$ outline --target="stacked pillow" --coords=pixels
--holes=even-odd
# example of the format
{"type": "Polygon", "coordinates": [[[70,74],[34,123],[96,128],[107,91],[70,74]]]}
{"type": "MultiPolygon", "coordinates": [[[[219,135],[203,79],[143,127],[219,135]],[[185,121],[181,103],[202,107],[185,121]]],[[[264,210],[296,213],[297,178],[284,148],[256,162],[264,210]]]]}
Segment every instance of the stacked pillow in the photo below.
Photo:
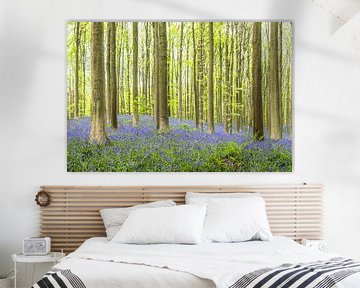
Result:
{"type": "Polygon", "coordinates": [[[145,209],[138,209],[131,212],[121,229],[112,240],[113,243],[149,244],[165,243],[168,244],[199,244],[202,239],[202,230],[206,213],[206,205],[182,205],[174,207],[168,207],[145,209]]]}
{"type": "Polygon", "coordinates": [[[207,214],[205,220],[203,231],[203,236],[206,241],[211,242],[241,242],[251,240],[262,240],[264,241],[271,240],[272,236],[268,222],[266,211],[265,202],[259,193],[218,193],[214,194],[196,193],[187,193],[186,198],[186,204],[195,205],[203,204],[207,205],[207,214]]]}
{"type": "Polygon", "coordinates": [[[103,218],[109,239],[113,243],[146,244],[156,244],[160,243],[175,244],[198,244],[203,241],[210,242],[240,242],[252,240],[271,240],[272,236],[267,219],[265,201],[258,193],[220,193],[212,194],[187,192],[186,197],[186,205],[177,205],[172,201],[159,201],[127,208],[104,209],[100,211],[103,218]]]}
{"type": "Polygon", "coordinates": [[[107,239],[110,240],[116,235],[127,218],[132,211],[141,208],[167,207],[176,206],[175,202],[171,200],[167,200],[163,201],[159,201],[142,204],[126,208],[115,208],[103,209],[99,211],[103,220],[104,225],[106,229],[107,239]]]}

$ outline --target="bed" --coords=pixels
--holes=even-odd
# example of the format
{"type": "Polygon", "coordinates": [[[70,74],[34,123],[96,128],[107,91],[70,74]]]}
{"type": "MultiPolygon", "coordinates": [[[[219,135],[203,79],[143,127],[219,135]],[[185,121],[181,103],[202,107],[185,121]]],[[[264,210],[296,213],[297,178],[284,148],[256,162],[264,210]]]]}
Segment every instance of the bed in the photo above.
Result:
{"type": "Polygon", "coordinates": [[[71,253],[58,264],[33,287],[122,287],[150,287],[154,288],[171,287],[210,287],[224,288],[247,287],[261,288],[270,287],[305,287],[309,288],[344,287],[355,288],[360,286],[360,264],[354,260],[310,249],[299,244],[299,240],[306,238],[319,240],[322,236],[322,202],[321,187],[317,185],[292,185],[288,186],[197,187],[129,187],[42,187],[52,196],[52,204],[42,209],[41,215],[42,233],[53,237],[53,251],[61,247],[71,253]],[[171,244],[135,245],[109,242],[105,237],[90,237],[94,236],[105,236],[104,227],[99,224],[97,211],[104,207],[126,207],[136,204],[165,199],[173,199],[179,203],[184,203],[185,191],[206,192],[260,192],[265,200],[271,229],[275,235],[271,241],[249,241],[237,243],[203,243],[196,245],[171,244]]]}

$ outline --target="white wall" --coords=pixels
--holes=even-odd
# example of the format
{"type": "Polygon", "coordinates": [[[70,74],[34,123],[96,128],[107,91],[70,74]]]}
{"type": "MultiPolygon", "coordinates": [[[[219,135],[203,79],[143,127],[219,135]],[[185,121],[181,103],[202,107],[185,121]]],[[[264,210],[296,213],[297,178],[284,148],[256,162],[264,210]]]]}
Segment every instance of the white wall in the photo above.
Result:
{"type": "Polygon", "coordinates": [[[331,15],[313,4],[310,0],[294,1],[196,0],[134,0],[130,1],[108,0],[56,1],[52,0],[1,0],[0,5],[0,84],[1,165],[0,178],[0,274],[7,271],[11,266],[10,254],[19,251],[23,237],[38,235],[39,208],[34,204],[34,196],[41,184],[116,185],[153,185],[212,184],[220,185],[265,183],[322,183],[325,187],[325,235],[329,242],[331,251],[360,259],[360,251],[357,247],[360,240],[360,128],[360,66],[346,45],[341,45],[329,34],[336,23],[331,15]],[[138,173],[134,174],[116,173],[93,174],[89,173],[66,173],[65,53],[65,22],[72,19],[113,19],[120,20],[143,19],[293,19],[295,24],[294,101],[294,173],[212,173],[138,173]]]}

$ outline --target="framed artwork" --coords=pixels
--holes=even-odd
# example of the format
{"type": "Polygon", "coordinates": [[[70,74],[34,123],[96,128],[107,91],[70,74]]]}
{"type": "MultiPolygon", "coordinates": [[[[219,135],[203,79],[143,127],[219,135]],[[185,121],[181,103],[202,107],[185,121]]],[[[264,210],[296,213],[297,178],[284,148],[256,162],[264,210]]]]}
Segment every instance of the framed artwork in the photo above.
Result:
{"type": "Polygon", "coordinates": [[[293,34],[291,22],[78,22],[67,22],[67,172],[292,172],[292,82],[293,34]]]}

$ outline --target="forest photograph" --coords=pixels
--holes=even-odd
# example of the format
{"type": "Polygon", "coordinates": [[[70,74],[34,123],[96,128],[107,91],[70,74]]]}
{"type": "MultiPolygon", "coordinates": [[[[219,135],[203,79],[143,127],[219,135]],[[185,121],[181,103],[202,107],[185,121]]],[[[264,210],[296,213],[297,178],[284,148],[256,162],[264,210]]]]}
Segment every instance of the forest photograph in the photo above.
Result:
{"type": "Polygon", "coordinates": [[[291,22],[73,22],[66,23],[67,93],[67,172],[292,172],[292,93],[293,31],[291,22]]]}

